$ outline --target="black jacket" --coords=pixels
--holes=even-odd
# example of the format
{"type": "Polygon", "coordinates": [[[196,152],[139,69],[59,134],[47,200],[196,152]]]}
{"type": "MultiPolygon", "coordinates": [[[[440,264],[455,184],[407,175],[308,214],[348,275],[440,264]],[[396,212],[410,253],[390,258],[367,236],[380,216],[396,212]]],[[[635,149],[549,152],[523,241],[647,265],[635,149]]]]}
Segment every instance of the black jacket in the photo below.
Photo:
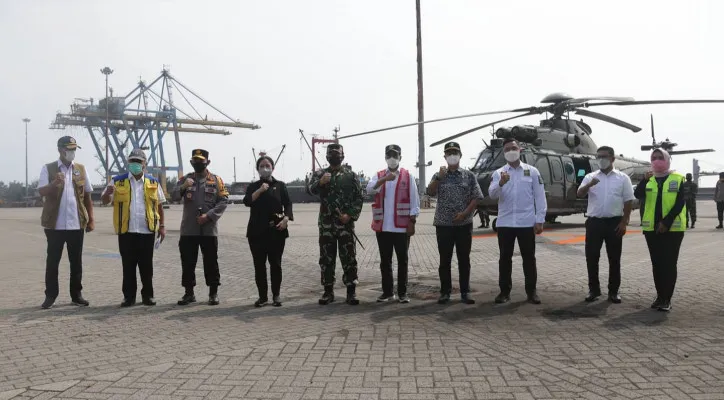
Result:
{"type": "Polygon", "coordinates": [[[250,216],[247,228],[246,237],[280,237],[284,238],[289,237],[288,229],[281,231],[277,230],[274,226],[270,226],[270,223],[278,223],[283,216],[287,216],[289,221],[293,221],[292,204],[285,183],[272,177],[268,180],[259,180],[250,184],[247,188],[243,203],[250,208],[250,216]],[[267,183],[269,187],[266,192],[262,193],[257,200],[252,202],[252,196],[254,192],[260,188],[263,183],[267,183]]]}

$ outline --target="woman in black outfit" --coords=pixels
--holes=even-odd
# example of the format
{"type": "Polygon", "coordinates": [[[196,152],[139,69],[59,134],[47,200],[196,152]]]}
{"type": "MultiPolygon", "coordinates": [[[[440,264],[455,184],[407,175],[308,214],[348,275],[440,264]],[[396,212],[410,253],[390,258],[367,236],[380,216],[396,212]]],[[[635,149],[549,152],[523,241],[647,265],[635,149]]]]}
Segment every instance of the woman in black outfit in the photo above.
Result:
{"type": "Polygon", "coordinates": [[[259,299],[253,304],[257,307],[262,307],[268,303],[268,291],[266,269],[266,261],[269,260],[273,300],[273,305],[278,307],[282,305],[279,296],[282,277],[281,261],[286,239],[289,235],[287,227],[288,221],[293,221],[292,206],[285,183],[275,179],[272,175],[274,164],[273,160],[267,156],[262,156],[257,160],[256,164],[260,179],[250,184],[247,188],[243,203],[250,208],[250,216],[247,228],[247,236],[252,254],[255,271],[255,279],[259,295],[259,299]]]}
{"type": "Polygon", "coordinates": [[[649,251],[652,264],[654,281],[657,293],[657,297],[651,307],[660,311],[670,311],[672,298],[677,278],[677,263],[686,225],[685,197],[680,189],[685,180],[684,176],[670,170],[670,155],[664,149],[655,149],[651,155],[652,171],[647,173],[644,180],[640,181],[633,194],[645,204],[645,209],[642,220],[643,233],[645,237],[649,251]]]}

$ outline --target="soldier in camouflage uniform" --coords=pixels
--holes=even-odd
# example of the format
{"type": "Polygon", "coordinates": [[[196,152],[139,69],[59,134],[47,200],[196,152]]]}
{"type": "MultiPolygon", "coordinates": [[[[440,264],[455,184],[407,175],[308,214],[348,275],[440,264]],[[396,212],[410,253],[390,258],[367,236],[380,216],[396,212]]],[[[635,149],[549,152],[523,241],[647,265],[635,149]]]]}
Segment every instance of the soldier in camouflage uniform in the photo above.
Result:
{"type": "Polygon", "coordinates": [[[351,305],[359,304],[355,293],[358,282],[356,254],[356,246],[354,234],[354,223],[358,218],[362,210],[363,202],[360,183],[357,176],[352,170],[341,165],[344,156],[343,147],[338,144],[329,144],[326,157],[330,167],[315,172],[310,181],[308,188],[311,193],[320,196],[320,211],[318,221],[320,254],[321,282],[324,287],[324,293],[318,304],[325,305],[334,301],[334,291],[336,259],[338,247],[340,260],[343,270],[343,282],[347,288],[347,295],[346,302],[351,305]]]}

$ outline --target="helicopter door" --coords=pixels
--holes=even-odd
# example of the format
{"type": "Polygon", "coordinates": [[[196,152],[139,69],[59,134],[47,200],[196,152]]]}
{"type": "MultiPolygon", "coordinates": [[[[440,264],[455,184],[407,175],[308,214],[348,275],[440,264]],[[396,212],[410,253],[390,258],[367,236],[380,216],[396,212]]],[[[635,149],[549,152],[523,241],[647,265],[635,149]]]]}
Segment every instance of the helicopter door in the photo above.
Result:
{"type": "Polygon", "coordinates": [[[563,165],[561,161],[560,156],[554,155],[550,155],[548,158],[550,164],[551,182],[550,188],[548,189],[554,198],[565,199],[566,194],[565,190],[565,186],[563,165]]]}
{"type": "Polygon", "coordinates": [[[575,168],[575,173],[576,185],[579,186],[585,176],[592,171],[591,162],[590,164],[589,158],[583,158],[573,157],[572,161],[575,168]]]}
{"type": "Polygon", "coordinates": [[[567,156],[562,156],[563,167],[565,179],[566,191],[566,199],[570,201],[581,200],[577,198],[578,181],[576,174],[576,168],[571,157],[567,156]]]}
{"type": "Polygon", "coordinates": [[[541,176],[544,182],[544,188],[547,201],[550,195],[554,193],[551,190],[551,170],[549,164],[547,155],[539,155],[534,165],[538,169],[541,176]]]}

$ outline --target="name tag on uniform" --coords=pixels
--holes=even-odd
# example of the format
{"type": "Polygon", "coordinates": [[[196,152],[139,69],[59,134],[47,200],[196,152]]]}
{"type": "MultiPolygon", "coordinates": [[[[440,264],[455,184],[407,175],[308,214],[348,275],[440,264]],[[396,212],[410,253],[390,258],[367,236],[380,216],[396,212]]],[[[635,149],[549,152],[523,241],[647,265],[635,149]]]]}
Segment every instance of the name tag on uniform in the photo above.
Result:
{"type": "Polygon", "coordinates": [[[78,176],[80,175],[80,170],[74,169],[73,171],[73,175],[78,176]]]}
{"type": "Polygon", "coordinates": [[[678,182],[676,181],[671,181],[669,184],[669,189],[667,189],[671,192],[672,191],[678,191],[678,182]]]}

